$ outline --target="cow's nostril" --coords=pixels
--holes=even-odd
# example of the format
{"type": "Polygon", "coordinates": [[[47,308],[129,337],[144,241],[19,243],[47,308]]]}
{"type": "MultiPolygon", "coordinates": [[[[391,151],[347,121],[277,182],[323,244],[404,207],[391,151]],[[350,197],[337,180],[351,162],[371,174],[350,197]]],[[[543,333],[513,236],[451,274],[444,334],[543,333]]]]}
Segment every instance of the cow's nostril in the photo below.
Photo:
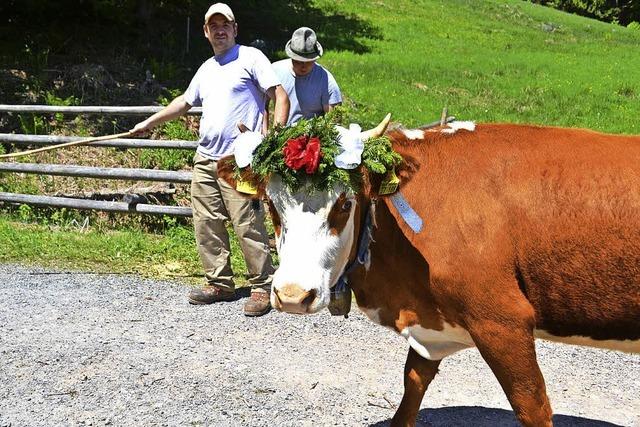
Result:
{"type": "Polygon", "coordinates": [[[302,301],[301,303],[304,308],[308,307],[312,304],[316,297],[316,290],[311,290],[307,292],[308,294],[302,301]]]}

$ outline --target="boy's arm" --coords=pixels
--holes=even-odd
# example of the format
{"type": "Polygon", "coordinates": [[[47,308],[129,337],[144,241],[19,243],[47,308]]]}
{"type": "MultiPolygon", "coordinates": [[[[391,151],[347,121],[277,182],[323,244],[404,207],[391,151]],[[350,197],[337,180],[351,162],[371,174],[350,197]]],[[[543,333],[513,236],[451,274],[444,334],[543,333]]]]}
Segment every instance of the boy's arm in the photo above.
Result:
{"type": "Polygon", "coordinates": [[[286,125],[288,118],[289,114],[290,102],[286,92],[281,85],[277,85],[268,89],[267,93],[270,99],[274,100],[275,104],[274,111],[274,125],[286,125]]]}
{"type": "Polygon", "coordinates": [[[263,118],[262,134],[265,135],[267,134],[269,126],[269,122],[270,104],[270,98],[267,97],[267,99],[265,103],[265,112],[263,118]]]}

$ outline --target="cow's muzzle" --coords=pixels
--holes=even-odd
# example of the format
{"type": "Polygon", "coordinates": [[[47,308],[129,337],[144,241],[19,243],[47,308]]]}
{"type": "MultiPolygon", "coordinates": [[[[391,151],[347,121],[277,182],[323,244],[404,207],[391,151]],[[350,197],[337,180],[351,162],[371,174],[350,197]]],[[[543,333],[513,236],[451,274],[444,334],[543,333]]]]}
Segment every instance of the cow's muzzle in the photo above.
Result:
{"type": "Polygon", "coordinates": [[[272,302],[275,309],[284,312],[296,314],[305,314],[309,313],[309,308],[314,302],[316,300],[317,294],[316,290],[310,290],[306,291],[297,285],[293,284],[288,284],[277,289],[274,286],[273,291],[274,298],[272,302]]]}

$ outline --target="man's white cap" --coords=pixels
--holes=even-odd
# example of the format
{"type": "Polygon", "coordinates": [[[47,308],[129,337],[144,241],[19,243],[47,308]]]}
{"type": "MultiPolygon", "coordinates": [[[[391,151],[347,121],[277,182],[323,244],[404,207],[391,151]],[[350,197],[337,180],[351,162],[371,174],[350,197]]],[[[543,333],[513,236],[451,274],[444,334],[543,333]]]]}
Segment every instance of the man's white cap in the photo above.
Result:
{"type": "Polygon", "coordinates": [[[231,9],[227,4],[221,3],[216,3],[211,5],[205,15],[205,23],[207,23],[212,16],[216,14],[220,14],[224,16],[228,21],[235,21],[234,15],[231,9]]]}

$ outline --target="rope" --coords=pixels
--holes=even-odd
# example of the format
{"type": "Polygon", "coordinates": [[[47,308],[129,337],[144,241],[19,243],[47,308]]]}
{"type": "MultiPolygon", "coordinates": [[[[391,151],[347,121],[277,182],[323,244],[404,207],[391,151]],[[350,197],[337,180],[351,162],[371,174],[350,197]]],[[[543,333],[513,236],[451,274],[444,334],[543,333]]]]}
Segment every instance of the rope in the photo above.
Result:
{"type": "Polygon", "coordinates": [[[1,155],[0,154],[0,159],[15,158],[33,154],[43,152],[54,150],[59,148],[63,148],[88,144],[93,142],[109,140],[114,139],[121,138],[133,135],[133,131],[129,131],[123,133],[117,134],[98,137],[94,137],[76,141],[53,145],[25,151],[1,155]]]}

